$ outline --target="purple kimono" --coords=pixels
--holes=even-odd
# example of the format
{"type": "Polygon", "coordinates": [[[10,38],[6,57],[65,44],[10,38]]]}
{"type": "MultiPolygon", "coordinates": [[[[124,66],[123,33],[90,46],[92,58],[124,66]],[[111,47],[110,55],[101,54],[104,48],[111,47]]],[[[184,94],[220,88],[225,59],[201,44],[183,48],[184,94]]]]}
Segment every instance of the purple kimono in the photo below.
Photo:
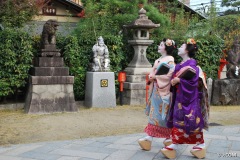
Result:
{"type": "Polygon", "coordinates": [[[197,67],[197,63],[195,59],[191,59],[181,64],[177,64],[175,68],[175,70],[173,76],[174,77],[178,71],[182,68],[186,66],[189,66],[196,70],[196,74],[192,79],[188,80],[181,78],[180,79],[180,83],[173,87],[172,91],[173,93],[173,98],[169,117],[168,118],[168,127],[179,129],[181,129],[187,134],[193,134],[198,132],[202,132],[202,130],[204,127],[204,123],[203,116],[201,110],[200,101],[202,97],[201,92],[200,93],[198,89],[199,73],[199,68],[197,67]]]}

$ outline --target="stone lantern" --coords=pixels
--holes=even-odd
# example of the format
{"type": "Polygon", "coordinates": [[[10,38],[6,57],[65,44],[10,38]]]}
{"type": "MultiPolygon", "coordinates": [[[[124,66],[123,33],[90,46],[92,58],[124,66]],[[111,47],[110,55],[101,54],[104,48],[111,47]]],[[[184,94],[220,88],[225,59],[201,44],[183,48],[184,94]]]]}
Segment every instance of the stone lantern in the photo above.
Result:
{"type": "Polygon", "coordinates": [[[127,74],[127,80],[124,84],[124,102],[125,104],[134,105],[145,104],[146,88],[146,83],[145,78],[147,74],[151,71],[152,65],[151,65],[146,57],[146,53],[147,47],[153,43],[154,41],[149,39],[149,31],[154,28],[156,28],[160,26],[160,24],[155,24],[146,16],[146,12],[143,8],[139,10],[139,17],[128,25],[124,25],[124,27],[132,30],[133,32],[133,40],[129,40],[128,43],[132,45],[134,49],[134,56],[132,60],[129,64],[125,71],[127,74]]]}

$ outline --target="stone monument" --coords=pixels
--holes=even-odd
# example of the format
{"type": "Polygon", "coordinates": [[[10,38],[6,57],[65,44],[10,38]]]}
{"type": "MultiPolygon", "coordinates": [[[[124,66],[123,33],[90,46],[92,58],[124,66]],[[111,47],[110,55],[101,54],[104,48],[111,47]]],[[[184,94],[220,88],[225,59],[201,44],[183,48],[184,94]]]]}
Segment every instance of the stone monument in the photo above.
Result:
{"type": "Polygon", "coordinates": [[[109,72],[110,70],[110,62],[108,49],[106,45],[105,46],[104,41],[101,35],[98,39],[98,40],[97,44],[94,45],[92,51],[93,49],[93,61],[91,70],[94,72],[109,72]]]}
{"type": "Polygon", "coordinates": [[[108,49],[104,42],[104,40],[101,35],[98,39],[97,43],[94,45],[92,49],[93,53],[93,63],[91,63],[90,71],[88,72],[87,73],[86,78],[85,99],[84,103],[86,107],[97,107],[101,108],[108,107],[115,107],[116,105],[115,83],[115,81],[114,72],[110,72],[110,62],[108,49]]]}
{"type": "Polygon", "coordinates": [[[236,36],[233,45],[232,49],[229,50],[227,55],[227,59],[228,63],[226,69],[227,67],[227,75],[226,73],[227,78],[226,79],[214,80],[213,87],[212,99],[212,103],[210,104],[217,105],[240,105],[240,46],[239,39],[240,41],[240,36],[236,36]]]}
{"type": "Polygon", "coordinates": [[[25,112],[30,113],[42,113],[65,112],[63,111],[70,112],[78,111],[78,110],[75,104],[74,94],[73,89],[74,77],[69,75],[69,68],[64,66],[64,61],[62,56],[61,58],[60,50],[56,48],[56,32],[58,24],[56,20],[48,20],[44,25],[41,40],[41,51],[37,58],[36,56],[34,62],[34,67],[30,69],[29,86],[27,96],[25,103],[25,112]]]}
{"type": "Polygon", "coordinates": [[[133,46],[134,50],[134,56],[132,60],[129,64],[125,71],[127,74],[127,79],[125,83],[124,81],[124,87],[123,102],[124,104],[133,105],[141,105],[146,103],[146,83],[145,79],[146,75],[147,74],[151,71],[152,65],[151,65],[146,57],[146,51],[149,45],[150,45],[154,42],[153,40],[149,40],[149,30],[160,26],[160,24],[155,24],[146,16],[146,12],[147,11],[142,8],[139,12],[139,17],[128,25],[124,25],[125,28],[132,29],[133,31],[133,40],[129,40],[128,42],[133,46]]]}

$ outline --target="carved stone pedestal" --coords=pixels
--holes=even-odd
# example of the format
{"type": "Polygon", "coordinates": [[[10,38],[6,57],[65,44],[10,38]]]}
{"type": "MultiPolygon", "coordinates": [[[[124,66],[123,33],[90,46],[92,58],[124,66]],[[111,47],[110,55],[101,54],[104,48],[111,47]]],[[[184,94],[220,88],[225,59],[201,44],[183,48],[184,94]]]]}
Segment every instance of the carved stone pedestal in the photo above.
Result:
{"type": "Polygon", "coordinates": [[[61,56],[60,51],[59,49],[56,49],[56,45],[52,44],[47,44],[49,45],[44,45],[44,49],[41,49],[41,55],[42,57],[53,56],[60,57],[61,56]]]}
{"type": "Polygon", "coordinates": [[[87,107],[107,108],[110,107],[116,107],[116,100],[115,87],[115,83],[114,72],[87,72],[86,78],[85,99],[84,105],[87,107]]]}
{"type": "Polygon", "coordinates": [[[66,67],[64,67],[64,62],[62,57],[38,57],[35,61],[34,68],[32,68],[30,72],[29,83],[29,87],[27,97],[25,103],[25,111],[28,113],[45,113],[62,112],[66,111],[67,112],[74,112],[78,110],[75,104],[73,88],[74,78],[73,76],[69,76],[69,69],[66,67]]]}

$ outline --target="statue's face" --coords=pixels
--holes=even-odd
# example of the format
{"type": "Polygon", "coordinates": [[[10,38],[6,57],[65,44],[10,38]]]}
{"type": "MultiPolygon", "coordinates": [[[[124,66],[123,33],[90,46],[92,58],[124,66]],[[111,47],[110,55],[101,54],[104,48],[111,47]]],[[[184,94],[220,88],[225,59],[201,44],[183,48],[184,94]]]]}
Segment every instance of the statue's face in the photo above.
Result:
{"type": "Polygon", "coordinates": [[[55,20],[51,20],[51,24],[54,29],[57,30],[57,28],[59,25],[57,21],[55,20]]]}
{"type": "Polygon", "coordinates": [[[104,41],[103,40],[99,40],[98,44],[101,46],[105,45],[104,44],[104,41]]]}
{"type": "Polygon", "coordinates": [[[184,42],[184,45],[183,43],[179,49],[178,47],[178,54],[179,56],[187,54],[186,47],[187,46],[184,42]]]}
{"type": "Polygon", "coordinates": [[[163,43],[162,41],[158,47],[158,53],[162,54],[160,55],[165,55],[166,53],[164,41],[163,43]]]}

